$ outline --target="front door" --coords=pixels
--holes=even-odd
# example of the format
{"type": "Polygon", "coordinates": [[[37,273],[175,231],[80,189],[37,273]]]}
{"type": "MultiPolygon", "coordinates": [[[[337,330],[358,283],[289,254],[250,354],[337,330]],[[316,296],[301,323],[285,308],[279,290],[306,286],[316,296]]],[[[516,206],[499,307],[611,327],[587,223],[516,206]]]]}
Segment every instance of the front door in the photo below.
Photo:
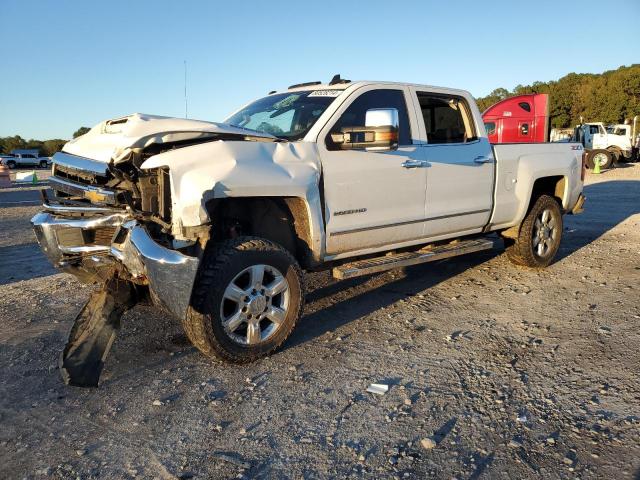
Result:
{"type": "Polygon", "coordinates": [[[479,232],[489,221],[493,201],[494,159],[491,146],[487,138],[479,136],[468,101],[463,97],[442,92],[414,89],[414,99],[420,110],[421,135],[426,142],[421,147],[424,152],[424,158],[427,162],[426,227],[426,235],[430,238],[449,235],[455,233],[463,234],[479,232]]]}
{"type": "Polygon", "coordinates": [[[407,108],[407,89],[403,87],[383,89],[372,87],[362,87],[354,92],[337,111],[335,116],[321,132],[317,141],[322,165],[324,187],[327,254],[333,255],[417,240],[424,236],[426,173],[422,159],[422,150],[413,140],[412,132],[417,132],[417,123],[413,108],[407,108]],[[367,111],[374,109],[396,109],[398,113],[398,149],[379,151],[370,149],[342,150],[332,143],[331,133],[336,133],[345,127],[365,127],[367,111]]]}

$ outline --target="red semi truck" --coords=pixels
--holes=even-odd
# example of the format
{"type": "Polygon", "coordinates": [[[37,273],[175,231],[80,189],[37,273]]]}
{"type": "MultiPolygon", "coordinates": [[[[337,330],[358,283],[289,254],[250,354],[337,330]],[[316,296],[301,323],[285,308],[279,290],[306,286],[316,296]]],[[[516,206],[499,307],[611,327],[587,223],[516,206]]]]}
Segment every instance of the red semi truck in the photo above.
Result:
{"type": "Polygon", "coordinates": [[[549,94],[526,94],[505,99],[488,108],[483,114],[483,119],[490,143],[535,143],[548,141],[549,135],[549,94]]]}

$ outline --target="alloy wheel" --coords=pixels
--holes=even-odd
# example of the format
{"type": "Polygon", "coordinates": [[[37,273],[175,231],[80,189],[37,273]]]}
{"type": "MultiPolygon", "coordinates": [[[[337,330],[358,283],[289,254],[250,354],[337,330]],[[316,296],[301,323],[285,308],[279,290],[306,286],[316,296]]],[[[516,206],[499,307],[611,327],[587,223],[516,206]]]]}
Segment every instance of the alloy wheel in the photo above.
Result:
{"type": "Polygon", "coordinates": [[[542,258],[547,256],[553,249],[554,244],[557,240],[558,236],[557,222],[551,210],[547,208],[543,210],[537,217],[534,224],[533,235],[533,244],[534,252],[537,256],[542,258]]]}
{"type": "Polygon", "coordinates": [[[289,284],[285,276],[276,267],[260,264],[247,267],[235,276],[225,289],[220,308],[220,316],[225,331],[234,342],[243,345],[254,346],[271,338],[279,329],[285,320],[288,310],[290,298],[289,284]]]}

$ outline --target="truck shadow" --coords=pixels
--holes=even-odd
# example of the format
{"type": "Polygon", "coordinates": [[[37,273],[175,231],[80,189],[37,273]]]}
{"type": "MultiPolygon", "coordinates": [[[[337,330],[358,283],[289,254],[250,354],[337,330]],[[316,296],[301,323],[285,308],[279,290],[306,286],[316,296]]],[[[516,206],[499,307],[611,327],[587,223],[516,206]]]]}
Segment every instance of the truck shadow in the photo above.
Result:
{"type": "Polygon", "coordinates": [[[384,278],[389,272],[342,281],[335,281],[308,292],[306,297],[309,313],[303,316],[298,326],[284,346],[284,350],[309,341],[341,326],[368,315],[408,297],[416,295],[471,268],[476,267],[503,253],[501,248],[495,249],[453,259],[405,268],[403,277],[389,282],[384,278]],[[319,305],[328,302],[332,303],[327,306],[319,305]]]}
{"type": "MultiPolygon", "coordinates": [[[[389,272],[342,281],[332,281],[307,292],[308,313],[301,320],[302,327],[296,329],[284,348],[290,348],[311,340],[352,321],[359,319],[410,296],[418,294],[471,268],[477,267],[503,253],[501,246],[493,250],[433,263],[411,267],[404,270],[405,274],[402,278],[388,280],[389,272]]],[[[569,215],[565,217],[565,236],[556,261],[560,261],[594,241],[631,216],[640,213],[640,181],[616,180],[587,185],[584,190],[588,200],[583,214],[575,216],[569,215]]]]}
{"type": "Polygon", "coordinates": [[[564,237],[555,261],[560,261],[596,240],[633,215],[640,213],[640,181],[626,180],[611,180],[584,186],[584,193],[587,198],[584,211],[581,215],[568,215],[564,217],[564,237]]]}

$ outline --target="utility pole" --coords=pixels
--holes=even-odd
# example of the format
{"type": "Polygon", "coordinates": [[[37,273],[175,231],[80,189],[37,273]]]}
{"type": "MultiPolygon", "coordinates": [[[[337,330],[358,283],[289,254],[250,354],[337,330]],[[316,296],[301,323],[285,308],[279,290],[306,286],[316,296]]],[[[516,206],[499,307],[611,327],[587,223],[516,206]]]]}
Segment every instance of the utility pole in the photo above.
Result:
{"type": "Polygon", "coordinates": [[[185,119],[188,118],[188,111],[187,90],[187,63],[185,59],[184,62],[184,93],[185,113],[185,119]]]}

